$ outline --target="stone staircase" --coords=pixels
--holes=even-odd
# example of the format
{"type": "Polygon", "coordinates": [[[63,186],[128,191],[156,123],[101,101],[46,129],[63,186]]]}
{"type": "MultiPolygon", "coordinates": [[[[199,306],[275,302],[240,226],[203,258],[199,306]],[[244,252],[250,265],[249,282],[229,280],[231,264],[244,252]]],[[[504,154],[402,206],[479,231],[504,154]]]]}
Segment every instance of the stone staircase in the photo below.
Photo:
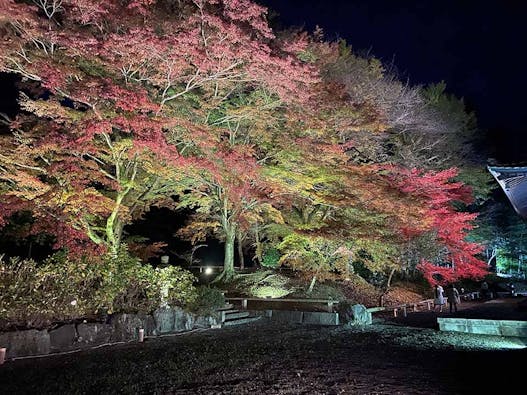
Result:
{"type": "Polygon", "coordinates": [[[222,308],[218,309],[220,316],[221,326],[231,326],[245,324],[255,321],[261,318],[261,316],[252,316],[250,312],[248,311],[234,309],[233,304],[228,303],[222,308]]]}

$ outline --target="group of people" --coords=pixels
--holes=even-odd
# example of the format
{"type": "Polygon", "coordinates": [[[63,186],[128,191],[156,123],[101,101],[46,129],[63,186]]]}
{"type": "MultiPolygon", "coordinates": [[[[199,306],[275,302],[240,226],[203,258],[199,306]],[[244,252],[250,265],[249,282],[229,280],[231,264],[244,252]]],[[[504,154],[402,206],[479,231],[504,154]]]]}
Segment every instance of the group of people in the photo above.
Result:
{"type": "Polygon", "coordinates": [[[458,304],[460,304],[460,294],[453,284],[450,284],[445,291],[441,285],[436,284],[434,291],[434,311],[438,305],[439,309],[439,313],[443,311],[443,307],[448,301],[450,313],[454,311],[457,312],[458,308],[458,304]],[[446,295],[446,300],[444,299],[446,295]]]}

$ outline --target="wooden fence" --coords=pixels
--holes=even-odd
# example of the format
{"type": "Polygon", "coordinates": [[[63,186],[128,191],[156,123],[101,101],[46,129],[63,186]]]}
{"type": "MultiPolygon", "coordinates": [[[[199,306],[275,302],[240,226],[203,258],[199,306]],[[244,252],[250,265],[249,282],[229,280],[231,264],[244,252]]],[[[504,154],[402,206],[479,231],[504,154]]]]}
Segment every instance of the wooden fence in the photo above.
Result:
{"type": "Polygon", "coordinates": [[[300,303],[309,303],[322,304],[326,306],[328,312],[333,312],[333,306],[338,304],[339,301],[327,299],[293,299],[295,298],[287,299],[261,298],[239,297],[233,298],[229,297],[225,299],[228,302],[241,302],[241,309],[247,309],[248,301],[267,302],[300,303]]]}
{"type": "Polygon", "coordinates": [[[409,312],[415,312],[422,311],[426,305],[426,310],[429,311],[432,309],[433,303],[433,299],[429,299],[418,302],[398,305],[394,306],[390,306],[376,307],[368,308],[367,310],[372,313],[384,311],[392,311],[395,318],[401,315],[405,318],[409,312]]]}
{"type": "MultiPolygon", "coordinates": [[[[308,303],[321,304],[325,305],[328,312],[333,312],[334,306],[338,305],[339,301],[327,299],[294,299],[296,298],[286,299],[260,298],[240,297],[233,298],[229,297],[225,299],[228,302],[241,302],[241,309],[247,309],[248,301],[265,302],[301,303],[308,303]]],[[[430,311],[433,305],[433,299],[428,299],[418,302],[398,305],[394,306],[372,307],[367,309],[368,312],[372,313],[384,311],[392,311],[395,318],[402,315],[402,316],[406,317],[409,312],[416,312],[425,310],[430,311]]]]}

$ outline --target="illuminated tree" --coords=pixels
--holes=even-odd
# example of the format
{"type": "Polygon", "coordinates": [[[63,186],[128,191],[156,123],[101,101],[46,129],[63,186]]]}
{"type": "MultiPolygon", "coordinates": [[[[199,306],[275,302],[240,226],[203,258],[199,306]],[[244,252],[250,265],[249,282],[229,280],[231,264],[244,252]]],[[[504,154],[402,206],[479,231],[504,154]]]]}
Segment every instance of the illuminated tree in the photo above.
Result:
{"type": "Polygon", "coordinates": [[[476,257],[482,250],[482,246],[466,240],[468,232],[474,228],[473,221],[478,215],[455,211],[454,202],[470,202],[472,198],[470,189],[459,182],[450,181],[457,175],[457,169],[450,169],[439,172],[427,172],[392,168],[390,176],[392,180],[402,192],[420,199],[427,209],[424,218],[428,223],[428,227],[424,229],[417,229],[410,227],[402,229],[409,241],[428,232],[429,237],[433,235],[432,242],[440,246],[441,253],[436,253],[431,257],[421,256],[421,261],[418,267],[423,273],[426,279],[432,284],[439,282],[453,282],[460,278],[481,278],[487,271],[486,263],[476,257]]]}
{"type": "MultiPolygon", "coordinates": [[[[314,279],[347,272],[340,269],[345,259],[362,260],[370,270],[385,274],[404,269],[411,242],[428,279],[439,270],[444,278],[480,274],[476,245],[464,241],[473,215],[457,212],[450,204],[456,200],[468,201],[462,185],[449,182],[455,171],[428,173],[420,169],[432,168],[427,161],[434,146],[432,137],[446,123],[432,109],[462,108],[437,87],[423,91],[398,80],[375,59],[356,56],[344,42],[326,43],[317,34],[311,37],[298,32],[275,35],[266,23],[266,9],[248,0],[113,1],[78,0],[19,2],[0,0],[0,21],[5,43],[0,49],[0,71],[18,74],[22,80],[20,103],[22,113],[10,123],[12,134],[0,138],[0,224],[18,211],[31,210],[35,219],[34,232],[46,230],[57,235],[57,245],[80,251],[99,246],[116,256],[122,243],[124,226],[154,205],[194,208],[194,216],[180,233],[196,241],[212,234],[225,242],[224,278],[233,277],[235,243],[254,242],[257,259],[261,259],[265,239],[283,252],[281,262],[306,272],[314,279]],[[412,147],[413,156],[407,156],[400,148],[412,147]],[[454,266],[432,269],[432,263],[454,266]],[[420,141],[429,145],[423,152],[420,141]]],[[[469,118],[457,117],[468,131],[469,118]]]]}
{"type": "Polygon", "coordinates": [[[265,9],[245,0],[164,2],[146,1],[113,2],[109,1],[35,1],[35,7],[2,0],[2,20],[9,37],[1,52],[1,70],[21,75],[25,81],[33,81],[32,90],[23,97],[21,105],[29,115],[22,115],[11,124],[15,136],[5,141],[11,152],[1,157],[3,178],[6,183],[6,195],[17,199],[2,209],[7,217],[16,202],[26,203],[84,233],[95,243],[105,245],[114,255],[119,248],[124,224],[153,204],[170,204],[170,196],[178,192],[178,180],[194,167],[207,171],[210,160],[199,156],[219,140],[215,136],[231,133],[230,142],[234,142],[232,125],[241,121],[217,117],[214,122],[217,130],[202,128],[223,104],[238,94],[258,89],[278,105],[307,100],[308,89],[299,89],[313,82],[314,72],[294,55],[303,47],[301,37],[271,45],[274,38],[265,21],[265,9]]]}

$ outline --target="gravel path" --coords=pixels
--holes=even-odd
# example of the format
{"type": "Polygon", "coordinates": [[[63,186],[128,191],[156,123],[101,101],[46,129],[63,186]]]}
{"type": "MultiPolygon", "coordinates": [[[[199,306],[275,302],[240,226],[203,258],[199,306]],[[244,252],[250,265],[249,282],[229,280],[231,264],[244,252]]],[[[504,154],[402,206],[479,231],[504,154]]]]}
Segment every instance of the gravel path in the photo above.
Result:
{"type": "Polygon", "coordinates": [[[321,327],[294,325],[278,326],[262,320],[249,325],[196,332],[177,336],[147,339],[144,343],[134,343],[97,349],[73,354],[8,362],[0,368],[0,392],[7,394],[299,394],[455,394],[488,393],[493,384],[499,384],[500,392],[510,390],[516,385],[524,381],[524,361],[527,357],[527,349],[519,349],[523,342],[490,336],[444,333],[430,328],[402,326],[401,322],[375,319],[376,324],[363,328],[321,327]]]}

